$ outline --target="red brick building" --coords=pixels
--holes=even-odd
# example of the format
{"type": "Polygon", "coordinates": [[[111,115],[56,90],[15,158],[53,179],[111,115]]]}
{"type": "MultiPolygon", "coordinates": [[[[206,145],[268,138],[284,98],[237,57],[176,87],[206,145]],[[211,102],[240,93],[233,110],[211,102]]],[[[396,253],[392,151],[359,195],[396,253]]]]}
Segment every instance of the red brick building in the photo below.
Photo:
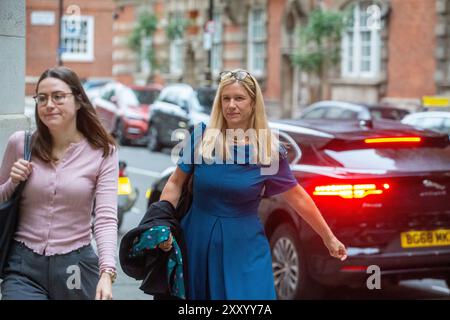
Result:
{"type": "Polygon", "coordinates": [[[311,102],[310,87],[316,80],[301,71],[292,61],[292,57],[298,50],[298,29],[305,26],[309,15],[314,8],[321,7],[325,10],[349,11],[352,17],[351,22],[345,30],[341,45],[341,60],[335,68],[329,70],[328,83],[323,98],[360,102],[376,102],[384,100],[412,109],[419,107],[421,96],[446,94],[450,93],[450,29],[450,0],[225,0],[214,0],[214,25],[212,37],[208,40],[211,47],[211,62],[205,49],[205,25],[208,20],[209,0],[190,1],[158,0],[149,0],[148,11],[158,8],[159,26],[153,45],[160,65],[152,70],[165,81],[180,81],[199,84],[204,82],[210,64],[214,78],[221,70],[239,67],[246,68],[256,76],[260,82],[268,105],[276,106],[285,116],[311,102]],[[197,27],[198,33],[186,32],[177,39],[168,39],[165,31],[175,19],[182,19],[197,27]],[[194,20],[190,19],[196,11],[194,20]]]}
{"type": "Polygon", "coordinates": [[[449,48],[450,32],[448,28],[450,20],[450,0],[326,0],[320,1],[325,9],[334,10],[351,10],[355,22],[345,32],[341,48],[342,60],[335,75],[331,77],[331,84],[329,98],[352,101],[376,102],[382,100],[415,110],[420,105],[422,97],[426,95],[448,95],[450,91],[450,61],[449,48]]]}
{"type": "Polygon", "coordinates": [[[434,53],[437,45],[437,39],[435,32],[437,25],[438,15],[436,11],[436,1],[416,0],[404,1],[394,0],[391,4],[391,14],[389,18],[389,31],[387,77],[387,84],[386,97],[413,98],[422,95],[433,95],[437,93],[438,89],[434,78],[437,66],[437,60],[434,53]]]}
{"type": "MultiPolygon", "coordinates": [[[[311,86],[317,85],[317,79],[301,71],[293,62],[292,58],[299,48],[298,30],[305,26],[312,9],[321,7],[325,10],[349,11],[352,18],[344,33],[341,45],[341,61],[329,71],[324,98],[360,102],[377,102],[383,100],[412,109],[418,108],[422,95],[450,95],[450,0],[213,0],[213,24],[208,24],[210,0],[80,0],[75,4],[80,8],[82,16],[91,17],[93,21],[92,52],[87,52],[77,60],[70,56],[63,57],[63,63],[76,69],[82,77],[114,77],[127,84],[150,81],[162,83],[183,82],[199,85],[208,83],[209,69],[214,80],[222,69],[246,68],[260,81],[267,104],[278,115],[290,116],[318,97],[311,96],[311,86]],[[151,38],[144,39],[145,47],[154,51],[154,64],[150,65],[141,52],[133,52],[128,46],[128,39],[141,12],[153,13],[158,19],[157,29],[151,38]]],[[[56,64],[58,1],[27,0],[27,88],[30,88],[44,67],[56,64]],[[56,22],[51,23],[51,12],[56,22]]],[[[65,10],[71,4],[64,0],[65,10]]]]}
{"type": "Polygon", "coordinates": [[[74,69],[81,78],[96,77],[112,77],[112,57],[113,17],[115,6],[114,0],[79,0],[75,1],[35,0],[26,0],[26,95],[33,94],[38,77],[47,68],[58,65],[58,54],[60,10],[59,4],[63,2],[63,13],[61,33],[61,44],[64,50],[61,56],[62,64],[74,69]]]}

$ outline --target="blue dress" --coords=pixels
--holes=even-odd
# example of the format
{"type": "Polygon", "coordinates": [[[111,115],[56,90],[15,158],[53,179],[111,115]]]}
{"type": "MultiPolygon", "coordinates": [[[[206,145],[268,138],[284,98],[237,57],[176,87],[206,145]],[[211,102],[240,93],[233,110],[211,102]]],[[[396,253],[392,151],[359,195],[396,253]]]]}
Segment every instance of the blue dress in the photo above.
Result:
{"type": "MultiPolygon", "coordinates": [[[[269,196],[284,192],[298,184],[291,172],[284,151],[280,156],[278,173],[274,175],[261,175],[261,165],[249,164],[250,146],[235,146],[235,155],[238,154],[238,161],[232,164],[192,164],[194,146],[202,139],[196,128],[190,144],[186,144],[184,148],[190,148],[190,152],[182,151],[178,166],[183,172],[190,173],[194,168],[193,199],[192,206],[181,222],[186,242],[189,286],[188,299],[253,300],[265,300],[276,299],[272,269],[272,262],[269,244],[262,225],[257,214],[263,188],[265,195],[269,196]],[[246,161],[241,161],[243,153],[246,161]]],[[[206,127],[202,123],[202,131],[206,127]]]]}

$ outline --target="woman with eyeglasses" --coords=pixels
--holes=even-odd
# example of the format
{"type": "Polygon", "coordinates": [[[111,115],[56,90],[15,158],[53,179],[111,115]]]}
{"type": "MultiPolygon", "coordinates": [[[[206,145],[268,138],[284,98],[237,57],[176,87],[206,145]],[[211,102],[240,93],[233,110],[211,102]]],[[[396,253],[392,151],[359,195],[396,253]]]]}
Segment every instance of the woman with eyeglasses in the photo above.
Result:
{"type": "Polygon", "coordinates": [[[23,160],[24,132],[19,130],[9,138],[0,171],[0,203],[10,197],[20,182],[26,182],[21,200],[19,221],[4,272],[4,278],[1,284],[2,299],[26,300],[73,299],[112,299],[112,286],[116,272],[115,260],[117,237],[117,195],[118,159],[115,141],[102,126],[75,72],[65,67],[47,69],[38,80],[35,99],[35,117],[37,129],[32,136],[31,162],[23,160]],[[98,257],[91,245],[91,219],[93,209],[95,213],[94,228],[98,257]]]}
{"type": "MultiPolygon", "coordinates": [[[[188,270],[188,299],[275,299],[276,295],[272,270],[272,262],[269,244],[257,214],[257,209],[262,197],[281,194],[311,226],[322,238],[331,255],[343,261],[346,257],[346,248],[334,235],[323,218],[311,198],[299,184],[291,172],[286,157],[286,149],[280,145],[275,134],[269,129],[261,90],[256,79],[245,70],[239,70],[221,72],[219,84],[208,126],[197,127],[192,136],[186,139],[178,165],[162,192],[161,201],[169,201],[176,208],[184,181],[193,173],[193,203],[181,222],[186,243],[188,270]]],[[[158,246],[163,250],[169,250],[171,246],[171,238],[158,246]]]]}

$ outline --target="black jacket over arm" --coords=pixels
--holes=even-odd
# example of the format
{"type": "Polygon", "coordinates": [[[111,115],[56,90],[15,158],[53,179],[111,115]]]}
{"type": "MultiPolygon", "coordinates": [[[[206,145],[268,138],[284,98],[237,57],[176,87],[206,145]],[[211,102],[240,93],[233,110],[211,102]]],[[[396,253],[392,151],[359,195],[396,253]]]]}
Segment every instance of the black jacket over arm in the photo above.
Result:
{"type": "Polygon", "coordinates": [[[172,204],[167,201],[163,200],[151,204],[138,226],[132,229],[125,234],[120,243],[119,256],[120,263],[123,270],[127,275],[137,280],[143,280],[140,289],[146,293],[159,296],[170,296],[167,271],[167,265],[170,254],[170,251],[166,252],[158,248],[145,251],[144,255],[135,257],[130,256],[134,244],[138,242],[142,233],[147,230],[155,226],[163,226],[170,227],[172,233],[180,247],[183,260],[183,273],[186,295],[188,290],[187,283],[187,259],[184,239],[176,211],[172,204]]]}

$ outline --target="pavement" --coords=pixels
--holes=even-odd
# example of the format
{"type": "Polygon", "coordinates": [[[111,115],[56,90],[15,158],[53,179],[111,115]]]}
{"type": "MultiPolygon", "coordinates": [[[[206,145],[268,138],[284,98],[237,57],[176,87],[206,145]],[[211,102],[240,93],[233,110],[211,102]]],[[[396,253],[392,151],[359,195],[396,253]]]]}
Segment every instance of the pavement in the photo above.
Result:
{"type": "MultiPolygon", "coordinates": [[[[143,293],[139,288],[141,281],[138,281],[126,275],[121,268],[118,259],[116,260],[117,270],[117,277],[116,281],[113,285],[113,300],[153,300],[153,296],[143,293]]],[[[96,252],[95,241],[93,241],[92,244],[96,252]]],[[[0,301],[2,296],[0,291],[0,301]]],[[[120,244],[120,237],[118,242],[120,244]]],[[[118,258],[118,250],[117,252],[117,256],[118,258]]],[[[1,285],[2,280],[0,280],[1,285]]]]}

